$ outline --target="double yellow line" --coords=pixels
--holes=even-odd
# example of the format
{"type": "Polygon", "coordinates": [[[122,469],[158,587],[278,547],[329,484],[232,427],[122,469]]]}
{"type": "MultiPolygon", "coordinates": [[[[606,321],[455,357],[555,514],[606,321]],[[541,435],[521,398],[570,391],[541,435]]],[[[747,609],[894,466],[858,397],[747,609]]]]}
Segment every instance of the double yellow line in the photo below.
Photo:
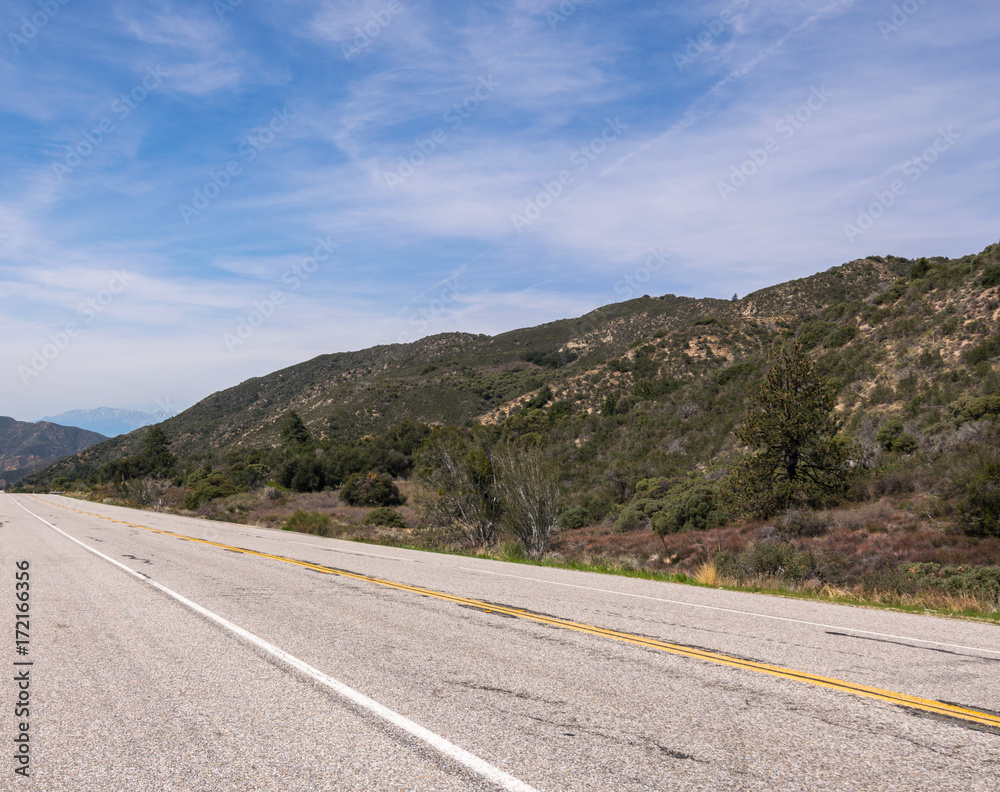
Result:
{"type": "Polygon", "coordinates": [[[454,603],[483,611],[527,620],[554,627],[572,630],[700,660],[770,675],[875,699],[899,706],[975,724],[1000,731],[1000,715],[890,691],[744,659],[629,633],[606,629],[587,624],[475,600],[417,586],[413,586],[221,543],[197,538],[116,519],[62,505],[42,501],[61,508],[128,526],[179,539],[294,565],[322,573],[343,577],[454,603]]]}

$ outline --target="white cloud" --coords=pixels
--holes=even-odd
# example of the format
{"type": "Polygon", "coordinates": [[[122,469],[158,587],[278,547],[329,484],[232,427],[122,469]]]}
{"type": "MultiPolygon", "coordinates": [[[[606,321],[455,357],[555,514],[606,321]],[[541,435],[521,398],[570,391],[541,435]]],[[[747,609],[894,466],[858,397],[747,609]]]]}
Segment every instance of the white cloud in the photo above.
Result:
{"type": "Polygon", "coordinates": [[[670,256],[641,290],[727,297],[876,252],[910,255],[966,253],[995,241],[1000,106],[989,70],[996,5],[974,0],[962,15],[941,4],[927,4],[886,42],[876,26],[887,10],[855,2],[752,1],[685,71],[678,71],[671,56],[733,0],[700,5],[587,2],[553,29],[544,13],[559,4],[537,0],[459,7],[422,0],[407,1],[358,55],[346,60],[339,47],[387,3],[244,2],[221,23],[208,4],[183,3],[150,9],[119,5],[114,20],[82,13],[75,29],[69,13],[46,33],[47,59],[0,61],[12,142],[0,155],[8,186],[0,204],[0,329],[5,335],[0,368],[9,372],[104,286],[115,268],[136,273],[133,283],[27,391],[0,380],[1,396],[22,411],[51,400],[41,414],[94,403],[147,403],[160,394],[191,403],[213,389],[320,354],[444,330],[494,332],[575,314],[627,296],[618,286],[656,247],[670,256]],[[147,63],[160,63],[172,82],[63,182],[54,182],[49,161],[101,114],[147,63]],[[240,138],[286,100],[295,108],[296,122],[188,226],[176,206],[233,156],[240,138]],[[336,261],[320,270],[233,355],[221,340],[328,233],[339,243],[336,261]],[[961,135],[863,236],[851,242],[842,229],[878,191],[912,167],[945,124],[961,135]],[[573,182],[520,234],[510,219],[565,169],[573,182]],[[599,134],[609,115],[629,126],[584,172],[569,157],[599,134]],[[726,201],[718,188],[770,136],[780,145],[726,201]],[[384,178],[437,128],[446,136],[392,191],[384,178]],[[832,93],[789,138],[775,124],[807,102],[814,88],[832,93]],[[481,77],[498,84],[455,129],[444,114],[473,92],[481,77]],[[439,281],[458,271],[461,291],[438,307],[439,281]]]}
{"type": "Polygon", "coordinates": [[[119,6],[116,10],[116,16],[124,31],[145,45],[146,59],[155,52],[155,59],[169,75],[169,90],[203,95],[238,86],[243,78],[242,56],[227,33],[227,27],[211,13],[211,4],[205,4],[203,12],[199,14],[163,12],[119,6]]]}

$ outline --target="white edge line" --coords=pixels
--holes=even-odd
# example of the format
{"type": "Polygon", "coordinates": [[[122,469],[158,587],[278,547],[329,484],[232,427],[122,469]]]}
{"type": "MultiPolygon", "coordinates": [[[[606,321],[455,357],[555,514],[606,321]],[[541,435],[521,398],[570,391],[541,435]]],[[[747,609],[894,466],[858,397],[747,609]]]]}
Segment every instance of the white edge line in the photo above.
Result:
{"type": "MultiPolygon", "coordinates": [[[[439,564],[445,568],[453,568],[474,573],[498,576],[627,597],[637,598],[669,604],[710,610],[744,616],[748,616],[837,630],[860,635],[867,635],[985,653],[1000,655],[1000,650],[995,650],[917,638],[910,636],[902,636],[810,621],[689,602],[581,585],[467,567],[455,567],[445,564],[439,564]]],[[[386,555],[356,551],[344,551],[315,543],[300,542],[283,537],[260,536],[255,537],[267,541],[287,541],[297,546],[308,546],[333,550],[342,554],[385,559],[406,563],[415,563],[412,559],[386,555]]],[[[227,526],[220,526],[219,530],[234,530],[227,526]]]]}
{"type": "Polygon", "coordinates": [[[76,539],[28,509],[12,497],[14,502],[30,515],[90,552],[176,600],[182,604],[268,653],[386,721],[426,743],[441,753],[465,766],[494,784],[511,792],[539,792],[535,788],[450,742],[444,738],[322,672],[267,641],[212,612],[166,587],[146,577],[125,565],[76,539]]]}

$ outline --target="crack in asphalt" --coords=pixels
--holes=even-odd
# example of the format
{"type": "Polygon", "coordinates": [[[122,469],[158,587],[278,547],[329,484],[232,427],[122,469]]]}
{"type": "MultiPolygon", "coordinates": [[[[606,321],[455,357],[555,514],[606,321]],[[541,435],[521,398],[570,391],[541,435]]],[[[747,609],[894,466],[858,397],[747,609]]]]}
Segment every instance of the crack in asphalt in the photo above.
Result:
{"type": "Polygon", "coordinates": [[[478,690],[486,692],[490,692],[513,696],[521,700],[532,701],[554,706],[562,706],[568,702],[559,700],[555,701],[533,696],[528,694],[491,686],[459,681],[452,681],[452,685],[463,687],[472,690],[478,690]]]}
{"type": "Polygon", "coordinates": [[[575,733],[560,732],[565,736],[576,736],[576,732],[605,740],[616,744],[633,748],[644,748],[648,750],[656,750],[678,760],[694,761],[699,763],[710,764],[709,760],[700,759],[692,755],[662,745],[652,738],[644,737],[639,740],[622,739],[594,729],[581,728],[578,723],[566,723],[554,720],[550,720],[536,716],[526,715],[528,719],[563,730],[576,729],[575,733]]]}
{"type": "Polygon", "coordinates": [[[932,647],[916,646],[909,643],[865,636],[831,631],[826,631],[827,635],[877,642],[896,645],[921,651],[930,651],[942,653],[984,662],[1000,663],[1000,658],[987,658],[939,648],[932,647]]]}
{"type": "Polygon", "coordinates": [[[129,554],[123,554],[122,557],[141,562],[147,564],[152,564],[152,561],[148,559],[142,558],[129,554]]]}

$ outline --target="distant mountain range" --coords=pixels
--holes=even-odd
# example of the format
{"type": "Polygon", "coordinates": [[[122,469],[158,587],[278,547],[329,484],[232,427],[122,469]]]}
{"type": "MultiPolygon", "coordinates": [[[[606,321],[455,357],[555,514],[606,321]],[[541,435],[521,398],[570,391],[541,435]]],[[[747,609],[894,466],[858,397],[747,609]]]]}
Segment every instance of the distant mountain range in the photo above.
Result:
{"type": "Polygon", "coordinates": [[[63,426],[44,421],[33,423],[21,422],[9,417],[0,417],[0,486],[7,486],[52,462],[77,453],[106,439],[105,435],[79,428],[63,426]]]}
{"type": "Polygon", "coordinates": [[[111,437],[128,433],[142,427],[158,423],[170,417],[175,413],[160,411],[149,413],[126,409],[101,407],[93,410],[74,410],[41,419],[43,421],[70,427],[76,427],[111,437]]]}

